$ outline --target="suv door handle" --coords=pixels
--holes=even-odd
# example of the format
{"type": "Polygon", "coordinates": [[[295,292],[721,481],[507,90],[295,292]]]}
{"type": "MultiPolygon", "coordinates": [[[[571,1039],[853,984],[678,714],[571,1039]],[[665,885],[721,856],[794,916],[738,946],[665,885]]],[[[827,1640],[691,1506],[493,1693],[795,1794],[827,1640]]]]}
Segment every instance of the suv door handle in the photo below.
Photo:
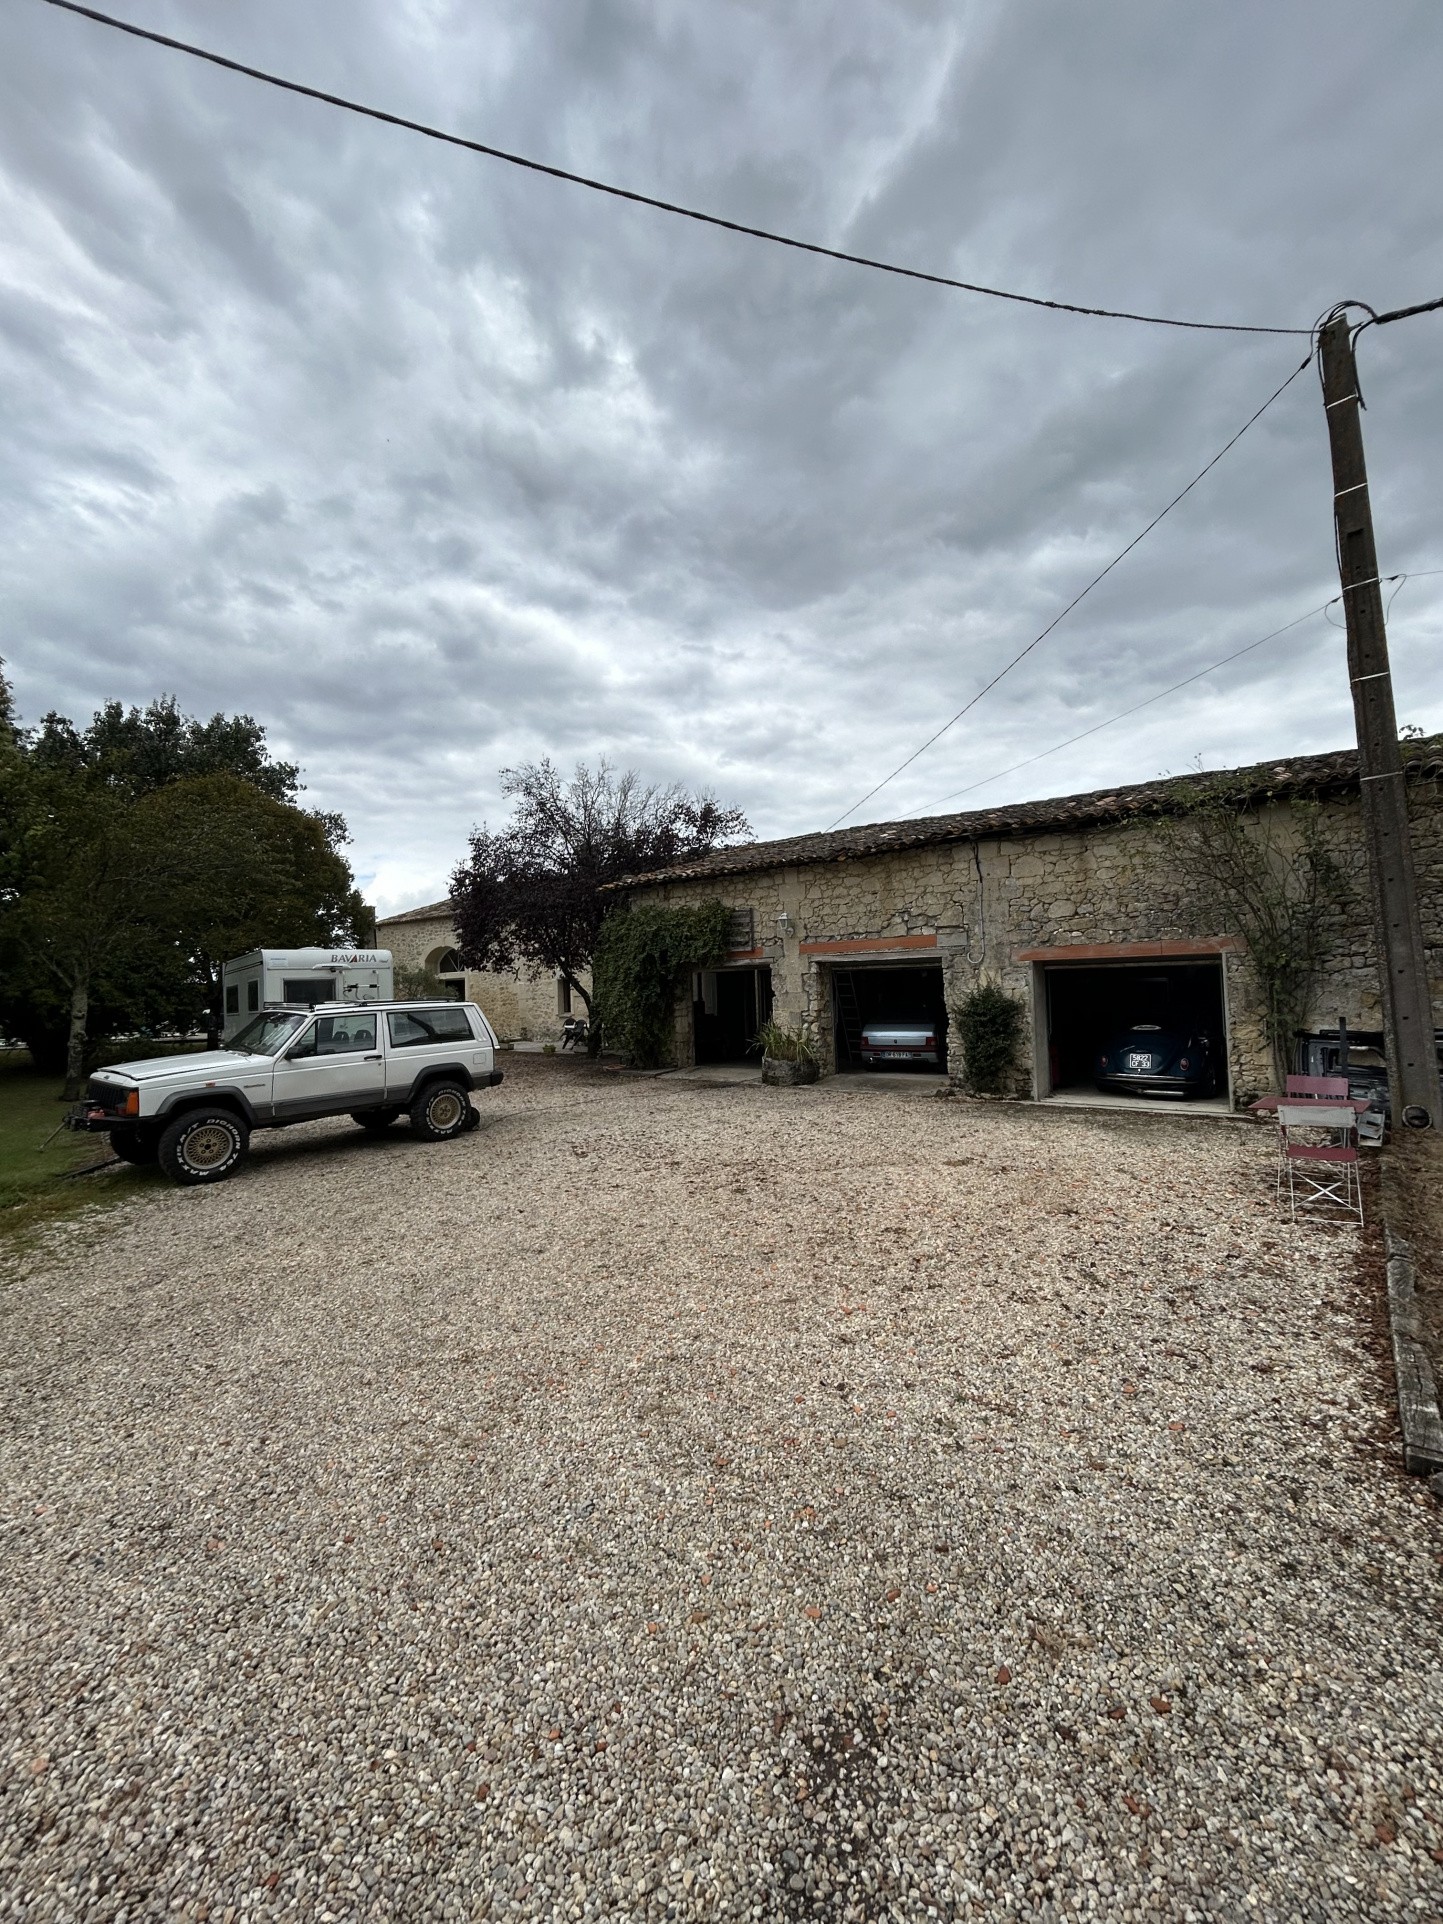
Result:
{"type": "Polygon", "coordinates": [[[382,1055],[378,1054],[364,1056],[363,1060],[367,1062],[378,1062],[383,1060],[382,1055]]]}

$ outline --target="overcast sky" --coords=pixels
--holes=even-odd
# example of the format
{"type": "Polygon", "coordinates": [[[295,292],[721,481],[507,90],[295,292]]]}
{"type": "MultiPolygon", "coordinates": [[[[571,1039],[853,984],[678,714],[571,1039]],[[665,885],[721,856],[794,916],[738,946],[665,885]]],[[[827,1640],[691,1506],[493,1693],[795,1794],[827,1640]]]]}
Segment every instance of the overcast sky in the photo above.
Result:
{"type": "MultiPolygon", "coordinates": [[[[612,761],[719,793],[767,837],[827,826],[967,699],[1205,462],[1303,356],[1292,339],[1193,334],[1032,311],[812,259],[613,201],[264,88],[29,0],[0,9],[1,646],[26,720],[173,692],[188,712],[249,710],[304,771],[311,803],[346,812],[358,876],[384,913],[440,895],[474,821],[504,819],[497,771],[539,757],[612,761]]],[[[1342,296],[1386,308],[1443,294],[1443,184],[1436,153],[1443,48],[1436,8],[1408,0],[1216,0],[1208,7],[1077,0],[805,0],[799,5],[452,0],[113,0],[126,17],[332,91],[729,217],[937,271],[1091,304],[1302,327],[1342,296]]],[[[994,694],[851,820],[917,813],[1193,672],[1335,594],[1325,428],[1309,372],[1167,521],[994,694]]],[[[1319,616],[1178,697],[946,805],[962,808],[1345,744],[1352,731],[1341,633],[1319,616]]],[[[1443,312],[1365,335],[1360,349],[1382,570],[1443,570],[1443,312]]],[[[1443,576],[1406,583],[1390,620],[1401,721],[1443,728],[1443,576]]]]}

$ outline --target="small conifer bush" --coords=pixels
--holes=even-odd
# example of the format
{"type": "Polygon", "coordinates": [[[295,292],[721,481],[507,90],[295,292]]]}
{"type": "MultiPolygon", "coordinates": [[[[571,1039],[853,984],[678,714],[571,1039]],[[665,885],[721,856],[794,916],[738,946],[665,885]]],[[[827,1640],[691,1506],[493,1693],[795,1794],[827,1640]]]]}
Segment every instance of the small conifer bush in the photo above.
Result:
{"type": "Polygon", "coordinates": [[[977,1094],[1002,1094],[1008,1090],[1016,1064],[1024,1021],[1023,1002],[1005,993],[996,983],[983,983],[969,994],[954,1011],[955,1031],[961,1046],[963,1078],[968,1089],[977,1094]]]}

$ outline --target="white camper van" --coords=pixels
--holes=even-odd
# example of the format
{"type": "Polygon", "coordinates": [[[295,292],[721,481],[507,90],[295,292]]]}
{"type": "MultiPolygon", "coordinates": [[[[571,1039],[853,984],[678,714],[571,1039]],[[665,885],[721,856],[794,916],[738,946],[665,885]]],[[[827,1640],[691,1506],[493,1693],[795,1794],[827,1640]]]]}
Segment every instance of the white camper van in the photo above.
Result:
{"type": "Polygon", "coordinates": [[[394,983],[391,951],[383,949],[351,950],[315,948],[258,949],[223,964],[224,1039],[228,1041],[258,1013],[272,1007],[308,1005],[331,1001],[358,1003],[392,1000],[394,983]]]}

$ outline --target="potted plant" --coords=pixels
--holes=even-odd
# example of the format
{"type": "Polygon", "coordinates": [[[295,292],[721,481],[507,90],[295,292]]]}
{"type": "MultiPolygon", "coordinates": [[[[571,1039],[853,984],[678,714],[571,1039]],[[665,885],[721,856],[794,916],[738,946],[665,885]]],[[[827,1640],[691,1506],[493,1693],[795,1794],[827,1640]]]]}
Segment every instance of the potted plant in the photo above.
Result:
{"type": "Polygon", "coordinates": [[[812,1039],[805,1026],[790,1029],[770,1019],[761,1029],[754,1044],[762,1054],[762,1078],[764,1083],[783,1086],[815,1082],[819,1073],[819,1062],[812,1039]]]}

